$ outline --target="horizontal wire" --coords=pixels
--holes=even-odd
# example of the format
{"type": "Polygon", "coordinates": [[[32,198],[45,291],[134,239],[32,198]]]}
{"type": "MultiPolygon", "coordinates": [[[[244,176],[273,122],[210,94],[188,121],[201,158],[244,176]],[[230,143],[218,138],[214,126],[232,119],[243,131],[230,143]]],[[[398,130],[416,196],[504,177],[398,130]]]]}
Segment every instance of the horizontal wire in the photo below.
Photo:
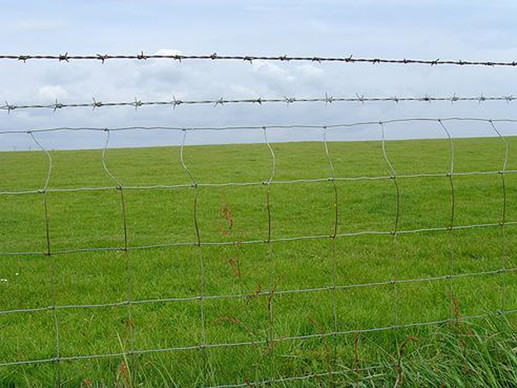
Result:
{"type": "MultiPolygon", "coordinates": [[[[57,188],[25,190],[11,191],[0,191],[0,195],[22,195],[33,194],[56,193],[68,193],[81,192],[100,191],[127,190],[155,190],[182,189],[196,187],[239,187],[273,185],[296,184],[319,183],[336,181],[348,182],[378,180],[390,180],[394,178],[390,175],[383,175],[381,176],[336,177],[281,180],[246,182],[223,182],[219,183],[213,182],[209,183],[183,184],[166,185],[162,184],[158,185],[132,185],[85,187],[57,188]]],[[[456,176],[476,176],[499,175],[503,174],[501,170],[494,171],[473,171],[446,173],[431,173],[403,174],[397,175],[397,178],[407,179],[422,178],[436,178],[456,176]]],[[[517,170],[505,170],[504,174],[511,174],[517,173],[517,170]]]]}
{"type": "Polygon", "coordinates": [[[482,94],[478,96],[440,96],[436,97],[427,95],[419,97],[399,97],[395,96],[387,97],[376,96],[370,97],[358,94],[354,97],[336,97],[325,94],[325,97],[286,97],[264,98],[260,97],[252,98],[225,98],[193,100],[173,98],[172,100],[144,101],[137,99],[131,101],[105,102],[99,101],[93,98],[91,102],[69,103],[62,103],[57,101],[49,104],[12,104],[6,103],[0,106],[0,110],[4,110],[9,113],[15,110],[42,109],[47,109],[55,111],[67,108],[84,108],[86,107],[94,109],[104,107],[132,107],[137,108],[147,106],[171,106],[175,108],[181,105],[205,105],[222,106],[226,104],[254,104],[259,105],[273,103],[309,103],[322,102],[328,104],[335,102],[393,102],[397,103],[402,102],[473,102],[502,101],[509,103],[516,99],[513,95],[497,96],[485,96],[482,94]]]}
{"type": "MultiPolygon", "coordinates": [[[[0,363],[0,367],[4,367],[35,364],[60,362],[108,358],[124,357],[132,355],[137,355],[155,353],[196,350],[200,349],[229,348],[244,346],[269,345],[270,340],[266,339],[261,340],[245,341],[229,343],[207,344],[161,348],[134,350],[125,352],[69,356],[64,356],[32,360],[23,360],[0,363]]],[[[458,318],[448,318],[448,319],[388,326],[364,329],[355,329],[297,336],[281,337],[271,339],[275,343],[295,341],[300,341],[319,338],[321,339],[332,336],[343,336],[347,335],[378,332],[430,326],[456,322],[458,318]]],[[[460,321],[468,321],[488,318],[494,314],[477,314],[479,315],[461,316],[460,321]]],[[[497,313],[504,316],[517,313],[517,309],[510,310],[498,311],[497,313]]]]}
{"type": "MultiPolygon", "coordinates": [[[[354,374],[362,372],[368,372],[386,368],[386,366],[378,365],[380,366],[373,366],[361,368],[348,368],[339,370],[315,373],[299,376],[291,376],[258,381],[250,381],[242,383],[228,384],[206,387],[204,388],[232,388],[245,387],[268,386],[272,384],[306,380],[311,379],[336,375],[341,375],[353,373],[354,374]]],[[[382,375],[375,375],[365,376],[361,378],[361,381],[370,380],[374,378],[383,376],[382,375]]]]}
{"type": "Polygon", "coordinates": [[[418,118],[411,118],[395,119],[371,121],[344,123],[327,124],[313,125],[301,124],[246,126],[224,126],[214,127],[216,126],[195,127],[155,126],[136,126],[114,127],[57,127],[37,129],[9,130],[0,131],[0,135],[25,134],[48,132],[69,131],[86,131],[113,132],[138,130],[149,131],[157,130],[174,131],[215,131],[238,130],[259,130],[263,132],[264,128],[271,129],[330,129],[347,128],[359,126],[363,126],[398,123],[419,122],[435,122],[437,123],[447,121],[467,121],[491,123],[493,122],[510,123],[517,123],[517,119],[491,119],[471,117],[448,117],[440,118],[420,117],[418,118]]]}
{"type": "Polygon", "coordinates": [[[74,55],[66,53],[64,54],[21,54],[16,55],[8,54],[0,54],[0,60],[16,60],[24,62],[35,60],[56,60],[60,62],[69,62],[75,60],[94,60],[103,63],[109,60],[133,60],[166,59],[180,62],[184,60],[203,60],[244,61],[248,62],[259,61],[269,61],[292,62],[302,61],[319,62],[360,63],[383,64],[396,64],[447,65],[470,66],[484,66],[493,67],[498,66],[509,67],[513,67],[517,66],[517,61],[483,60],[418,59],[398,58],[391,59],[387,58],[382,58],[354,57],[353,55],[343,56],[322,56],[306,55],[302,56],[274,55],[220,55],[216,53],[196,55],[174,54],[146,54],[142,51],[136,55],[126,54],[92,54],[74,55]]]}
{"type": "Polygon", "coordinates": [[[280,289],[273,291],[264,291],[253,293],[218,295],[211,295],[184,297],[178,297],[135,300],[126,300],[118,302],[91,304],[80,304],[60,305],[31,308],[24,308],[0,311],[0,315],[5,315],[17,313],[30,313],[57,310],[101,308],[127,306],[130,302],[132,305],[158,303],[187,302],[198,301],[202,299],[207,300],[232,299],[251,299],[264,296],[268,296],[272,294],[279,295],[320,292],[336,290],[346,290],[355,288],[376,287],[397,284],[432,282],[446,280],[464,278],[473,278],[477,277],[495,275],[503,273],[512,273],[517,272],[517,267],[511,268],[504,268],[488,271],[466,273],[452,274],[422,278],[401,279],[378,282],[362,283],[320,287],[300,289],[290,289],[284,290],[280,289]]]}
{"type": "MultiPolygon", "coordinates": [[[[269,240],[265,239],[247,240],[243,240],[200,242],[195,241],[189,242],[178,242],[150,245],[128,246],[127,248],[117,247],[92,247],[65,249],[57,249],[52,251],[52,255],[59,255],[76,253],[93,252],[124,251],[154,249],[176,247],[211,246],[233,246],[285,242],[291,241],[318,240],[361,236],[374,235],[393,235],[393,230],[364,230],[356,232],[339,233],[334,236],[326,234],[298,236],[279,238],[269,240]]],[[[515,225],[517,221],[504,221],[506,222],[484,223],[480,224],[458,225],[453,226],[398,230],[396,234],[409,234],[431,232],[437,232],[455,230],[463,230],[467,229],[515,225]]],[[[10,252],[0,252],[0,256],[29,256],[33,255],[44,256],[48,256],[48,252],[37,252],[33,251],[23,252],[10,252]]]]}

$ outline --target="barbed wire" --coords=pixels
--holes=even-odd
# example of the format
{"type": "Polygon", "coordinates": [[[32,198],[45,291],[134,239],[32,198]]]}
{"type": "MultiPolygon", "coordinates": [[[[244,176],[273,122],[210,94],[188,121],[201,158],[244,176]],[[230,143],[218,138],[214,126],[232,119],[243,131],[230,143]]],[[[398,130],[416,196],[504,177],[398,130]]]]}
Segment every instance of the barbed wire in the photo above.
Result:
{"type": "Polygon", "coordinates": [[[174,108],[184,105],[213,105],[214,107],[227,105],[244,104],[252,104],[257,105],[281,103],[289,104],[298,103],[321,103],[330,104],[340,102],[360,103],[377,102],[425,102],[429,103],[436,102],[449,102],[452,104],[456,102],[476,102],[480,103],[492,101],[501,101],[509,103],[514,101],[517,97],[513,95],[495,96],[485,96],[482,94],[478,96],[458,96],[455,94],[451,96],[433,96],[429,95],[419,96],[390,96],[386,97],[382,96],[367,96],[356,93],[354,97],[338,97],[332,96],[326,93],[324,97],[273,97],[265,98],[261,97],[245,98],[225,98],[192,100],[176,98],[175,96],[170,100],[144,101],[136,98],[131,101],[103,102],[92,97],[92,102],[62,103],[56,100],[54,103],[44,104],[11,104],[6,101],[5,104],[0,106],[0,110],[6,111],[9,113],[16,110],[45,109],[56,111],[68,108],[92,108],[92,110],[104,107],[132,107],[136,109],[147,106],[170,106],[174,108]]]}
{"type": "Polygon", "coordinates": [[[36,60],[55,60],[61,62],[67,63],[71,61],[97,61],[103,63],[110,60],[136,60],[141,61],[150,60],[173,60],[179,62],[186,60],[233,61],[242,61],[251,63],[255,61],[302,62],[332,62],[353,64],[354,63],[387,64],[396,64],[411,65],[413,64],[430,65],[486,66],[491,67],[513,67],[517,66],[517,61],[489,60],[474,60],[428,59],[392,58],[370,57],[354,57],[353,55],[341,56],[328,56],[306,55],[299,56],[283,55],[220,55],[216,53],[196,55],[177,54],[147,54],[142,51],[137,54],[90,54],[74,55],[67,52],[63,54],[0,54],[0,60],[14,60],[24,62],[36,60]]]}

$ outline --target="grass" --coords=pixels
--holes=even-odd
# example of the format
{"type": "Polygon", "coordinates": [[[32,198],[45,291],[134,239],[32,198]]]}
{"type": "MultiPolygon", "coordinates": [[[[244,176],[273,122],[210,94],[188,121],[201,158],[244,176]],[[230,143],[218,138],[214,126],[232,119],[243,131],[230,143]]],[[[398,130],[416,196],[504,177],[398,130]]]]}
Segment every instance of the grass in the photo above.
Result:
{"type": "MultiPolygon", "coordinates": [[[[395,244],[392,235],[352,235],[360,231],[393,231],[397,200],[392,179],[337,181],[337,204],[332,181],[274,184],[269,187],[273,240],[310,235],[332,235],[337,211],[339,238],[250,244],[164,247],[144,250],[89,251],[43,256],[0,255],[0,311],[56,305],[102,304],[127,300],[128,290],[133,301],[168,298],[190,298],[199,295],[256,295],[249,297],[132,304],[129,317],[126,305],[0,314],[0,363],[51,358],[56,355],[56,320],[59,328],[60,357],[192,346],[203,342],[210,345],[256,341],[255,345],[216,347],[39,364],[0,367],[0,386],[131,387],[172,386],[207,386],[273,380],[271,386],[516,386],[517,342],[515,314],[468,321],[464,317],[517,309],[517,272],[497,273],[431,281],[388,284],[391,279],[417,279],[486,272],[517,267],[517,225],[494,226],[448,231],[430,231],[397,235],[395,244]],[[352,331],[450,319],[452,323],[359,333],[352,331]],[[305,339],[266,343],[271,334],[274,338],[309,336],[305,339]],[[333,283],[340,285],[380,283],[369,286],[331,290],[333,283]],[[281,381],[286,377],[312,375],[310,379],[281,381]],[[352,333],[323,337],[316,335],[336,331],[352,333]],[[279,293],[271,298],[262,292],[272,288],[279,293]],[[324,288],[300,293],[280,292],[324,288]]],[[[196,192],[180,163],[178,147],[107,150],[107,165],[124,186],[186,184],[185,188],[124,189],[128,247],[197,242],[193,211],[196,192]]],[[[446,140],[387,141],[387,153],[399,177],[400,199],[399,231],[449,227],[451,216],[450,182],[448,177],[403,177],[412,174],[446,174],[450,169],[449,144],[446,140]]],[[[51,252],[89,248],[125,246],[120,190],[111,189],[74,192],[47,192],[51,252]]],[[[267,186],[266,185],[198,187],[196,211],[201,243],[268,239],[267,186]]],[[[271,156],[264,144],[185,147],[185,161],[198,183],[263,182],[271,175],[271,156]]],[[[47,246],[43,194],[0,195],[0,252],[46,252],[47,246]]],[[[454,175],[455,225],[490,224],[501,221],[503,205],[501,175],[454,175]]],[[[101,150],[52,151],[53,167],[49,188],[114,187],[114,183],[102,168],[101,150]]],[[[274,181],[330,177],[331,173],[322,142],[272,144],[278,162],[274,181]]],[[[379,142],[329,142],[329,148],[337,177],[390,176],[379,142]]],[[[43,152],[0,152],[0,192],[42,188],[48,163],[43,152]]],[[[506,148],[497,138],[455,139],[455,172],[501,170],[506,148]]],[[[517,174],[505,174],[507,198],[506,221],[517,221],[517,174]]],[[[509,138],[508,170],[517,170],[517,139],[509,138]]]]}

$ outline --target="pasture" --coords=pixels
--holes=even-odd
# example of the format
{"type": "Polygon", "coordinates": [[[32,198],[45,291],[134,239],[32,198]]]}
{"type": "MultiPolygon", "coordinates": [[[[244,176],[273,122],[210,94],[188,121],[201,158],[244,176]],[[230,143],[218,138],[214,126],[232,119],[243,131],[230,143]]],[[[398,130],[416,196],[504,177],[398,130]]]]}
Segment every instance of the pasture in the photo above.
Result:
{"type": "Polygon", "coordinates": [[[52,171],[47,192],[9,194],[5,192],[42,189],[49,165],[45,152],[0,152],[0,328],[0,364],[36,360],[44,362],[0,366],[0,386],[118,387],[251,385],[269,379],[268,386],[471,386],[515,384],[517,367],[515,313],[498,316],[497,312],[517,310],[517,205],[517,139],[508,138],[509,151],[503,188],[501,171],[506,148],[499,138],[454,139],[454,175],[450,178],[450,144],[448,140],[386,141],[386,153],[396,173],[395,179],[383,155],[381,142],[328,142],[330,165],[323,142],[271,143],[276,168],[272,177],[273,155],[265,144],[189,146],[182,149],[187,172],[180,162],[180,147],[108,149],[105,154],[106,167],[123,189],[103,170],[102,150],[52,151],[52,171]]]}

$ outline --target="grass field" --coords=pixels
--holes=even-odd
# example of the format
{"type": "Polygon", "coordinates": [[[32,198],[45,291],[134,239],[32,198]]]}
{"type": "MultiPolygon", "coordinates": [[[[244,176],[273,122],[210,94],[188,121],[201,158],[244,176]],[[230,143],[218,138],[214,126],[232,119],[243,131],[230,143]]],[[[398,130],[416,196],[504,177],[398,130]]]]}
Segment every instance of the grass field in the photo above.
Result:
{"type": "MultiPolygon", "coordinates": [[[[396,186],[393,179],[367,179],[306,182],[311,179],[332,177],[323,142],[271,144],[276,157],[276,172],[267,194],[273,157],[265,145],[189,146],[184,149],[185,162],[197,183],[257,182],[253,185],[194,186],[180,163],[179,147],[107,150],[106,165],[123,186],[127,237],[125,241],[121,194],[101,164],[102,150],[52,151],[53,168],[48,188],[107,187],[111,189],[0,195],[0,310],[43,308],[53,304],[67,308],[0,314],[0,364],[26,360],[51,359],[56,356],[56,326],[59,333],[59,362],[0,366],[0,387],[39,386],[94,387],[211,386],[277,379],[268,386],[517,386],[517,339],[515,314],[471,320],[463,318],[517,308],[517,245],[517,224],[501,225],[504,199],[501,174],[506,148],[498,138],[454,139],[454,172],[494,172],[489,174],[454,175],[454,226],[486,225],[450,231],[451,209],[450,152],[447,140],[387,141],[385,149],[395,170],[400,191],[399,234],[392,236],[397,213],[396,186]],[[51,255],[8,255],[13,252],[47,252],[44,198],[47,203],[51,255]],[[170,298],[187,299],[111,306],[72,307],[125,301],[128,297],[137,302],[170,298]],[[374,331],[358,331],[451,319],[449,323],[374,331]],[[190,347],[189,349],[119,355],[128,351],[190,347]],[[290,239],[302,236],[333,236],[337,214],[337,238],[290,239]],[[67,357],[115,354],[111,357],[71,360],[67,357]],[[134,186],[182,185],[186,187],[142,189],[134,186]],[[317,375],[303,380],[280,381],[287,376],[317,375]],[[84,248],[123,248],[127,240],[128,249],[77,251],[84,248]],[[392,279],[403,280],[439,278],[390,284],[392,279]],[[195,299],[199,296],[248,296],[195,299]],[[236,241],[254,244],[210,244],[236,241]],[[165,245],[144,250],[133,247],[165,245]],[[197,245],[196,218],[201,246],[197,245]],[[272,242],[265,243],[270,229],[272,242]]],[[[380,142],[328,142],[336,178],[389,177],[391,173],[383,156],[380,142]]],[[[45,182],[48,164],[44,152],[0,152],[0,191],[38,190],[45,182]]],[[[517,173],[504,174],[507,201],[505,221],[517,221],[517,173]]],[[[517,139],[509,138],[508,170],[517,170],[517,139]]]]}

